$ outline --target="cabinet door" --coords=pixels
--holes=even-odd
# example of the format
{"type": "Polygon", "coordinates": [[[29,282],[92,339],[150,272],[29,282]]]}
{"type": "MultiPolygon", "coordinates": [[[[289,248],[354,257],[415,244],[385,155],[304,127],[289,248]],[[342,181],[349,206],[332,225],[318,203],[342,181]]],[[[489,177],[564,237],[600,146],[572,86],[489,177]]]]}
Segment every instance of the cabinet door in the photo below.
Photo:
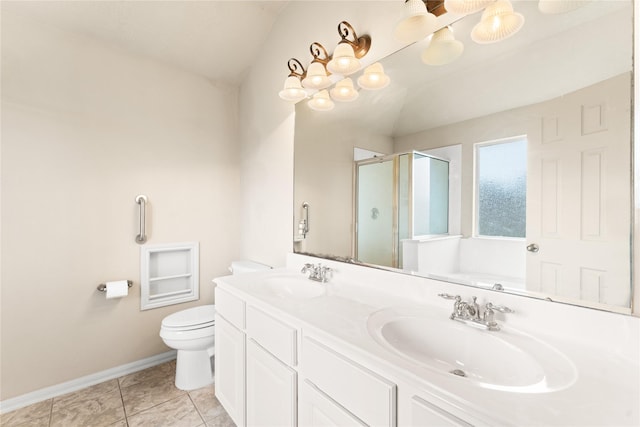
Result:
{"type": "Polygon", "coordinates": [[[366,426],[366,424],[325,394],[309,381],[305,380],[301,385],[299,396],[299,423],[301,427],[343,427],[366,426]]]}
{"type": "Polygon", "coordinates": [[[216,344],[215,349],[215,392],[216,396],[237,426],[245,426],[245,334],[236,328],[220,316],[216,314],[215,333],[216,344]]]}
{"type": "Polygon", "coordinates": [[[297,416],[296,412],[297,374],[291,369],[265,350],[252,339],[248,339],[247,349],[247,426],[276,426],[281,427],[297,425],[297,416]]]}
{"type": "Polygon", "coordinates": [[[472,427],[472,425],[454,415],[431,403],[416,396],[414,396],[411,401],[412,425],[419,426],[458,427],[472,427]]]}

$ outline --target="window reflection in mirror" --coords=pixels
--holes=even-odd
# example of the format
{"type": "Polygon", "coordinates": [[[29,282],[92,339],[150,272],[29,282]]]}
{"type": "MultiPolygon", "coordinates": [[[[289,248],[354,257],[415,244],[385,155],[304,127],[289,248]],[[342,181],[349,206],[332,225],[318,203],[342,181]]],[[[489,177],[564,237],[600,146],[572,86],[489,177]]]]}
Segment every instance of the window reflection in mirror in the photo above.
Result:
{"type": "Polygon", "coordinates": [[[498,141],[475,144],[475,157],[476,181],[474,187],[476,195],[476,207],[475,211],[476,221],[476,236],[525,238],[526,224],[527,137],[518,137],[498,141]]]}

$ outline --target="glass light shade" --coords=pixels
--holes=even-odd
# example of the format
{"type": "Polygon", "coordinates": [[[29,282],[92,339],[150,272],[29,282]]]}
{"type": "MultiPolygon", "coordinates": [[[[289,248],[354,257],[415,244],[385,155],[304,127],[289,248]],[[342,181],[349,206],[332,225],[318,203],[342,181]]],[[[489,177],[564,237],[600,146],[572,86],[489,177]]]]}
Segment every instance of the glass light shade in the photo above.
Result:
{"type": "Polygon", "coordinates": [[[481,21],[473,27],[471,34],[471,38],[475,43],[484,44],[492,43],[504,40],[512,36],[520,30],[524,23],[524,19],[523,15],[514,12],[511,4],[509,0],[498,0],[486,8],[482,15],[481,21]]]}
{"type": "Polygon", "coordinates": [[[348,75],[353,73],[360,69],[360,61],[355,56],[352,46],[345,42],[341,42],[337,46],[334,52],[333,57],[327,64],[327,68],[331,73],[343,75],[348,75]]]}
{"type": "Polygon", "coordinates": [[[408,0],[404,6],[403,19],[397,23],[394,29],[394,38],[399,41],[405,43],[412,43],[423,39],[436,30],[437,20],[436,16],[428,12],[425,3],[421,0],[408,0]]]}
{"type": "Polygon", "coordinates": [[[453,61],[459,57],[464,50],[464,44],[454,38],[452,31],[449,27],[444,27],[436,32],[432,37],[429,45],[423,52],[421,58],[424,63],[430,65],[444,65],[453,61]]]}
{"type": "Polygon", "coordinates": [[[447,11],[452,13],[464,15],[473,13],[478,11],[486,7],[490,4],[496,0],[444,0],[444,6],[447,11]]]}
{"type": "Polygon", "coordinates": [[[302,88],[301,83],[298,77],[290,76],[285,80],[284,89],[279,92],[279,97],[287,101],[297,102],[305,98],[307,95],[306,91],[302,88]]]}
{"type": "Polygon", "coordinates": [[[337,101],[345,102],[349,102],[353,101],[357,99],[359,95],[358,91],[354,87],[353,82],[351,78],[345,78],[337,83],[334,88],[330,89],[330,94],[333,99],[337,101]]]}
{"type": "Polygon", "coordinates": [[[335,105],[333,101],[330,99],[329,94],[326,90],[322,90],[313,95],[312,100],[309,100],[308,104],[311,109],[318,111],[329,111],[333,109],[335,105]]]}
{"type": "Polygon", "coordinates": [[[569,12],[581,7],[588,3],[591,0],[539,0],[538,7],[541,12],[547,14],[557,14],[569,12]]]}
{"type": "Polygon", "coordinates": [[[313,89],[324,89],[332,84],[331,80],[328,78],[327,73],[325,67],[322,63],[318,62],[312,62],[309,66],[307,70],[307,75],[302,81],[302,86],[306,88],[313,89]]]}
{"type": "Polygon", "coordinates": [[[363,75],[359,77],[357,81],[359,86],[364,89],[369,90],[376,90],[381,89],[387,86],[390,82],[389,76],[385,74],[382,64],[378,62],[371,65],[365,68],[363,75]]]}

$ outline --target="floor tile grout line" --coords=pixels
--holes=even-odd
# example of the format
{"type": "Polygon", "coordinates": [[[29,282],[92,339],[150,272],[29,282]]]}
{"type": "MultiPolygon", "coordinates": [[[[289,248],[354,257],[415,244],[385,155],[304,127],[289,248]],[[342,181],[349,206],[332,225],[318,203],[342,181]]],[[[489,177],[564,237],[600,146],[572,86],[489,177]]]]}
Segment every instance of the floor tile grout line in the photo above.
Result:
{"type": "Polygon", "coordinates": [[[53,414],[54,399],[52,397],[51,401],[51,405],[49,411],[49,419],[48,426],[51,427],[52,424],[53,414]]]}
{"type": "Polygon", "coordinates": [[[187,395],[189,399],[190,400],[203,423],[204,424],[206,425],[206,421],[199,408],[198,407],[198,406],[194,401],[190,393],[190,392],[187,391],[187,395]]]}
{"type": "Polygon", "coordinates": [[[129,425],[126,407],[124,403],[124,398],[122,392],[122,388],[120,382],[120,378],[122,378],[123,377],[119,377],[118,379],[117,377],[118,390],[120,395],[124,416],[124,420],[127,427],[129,427],[129,425]]]}

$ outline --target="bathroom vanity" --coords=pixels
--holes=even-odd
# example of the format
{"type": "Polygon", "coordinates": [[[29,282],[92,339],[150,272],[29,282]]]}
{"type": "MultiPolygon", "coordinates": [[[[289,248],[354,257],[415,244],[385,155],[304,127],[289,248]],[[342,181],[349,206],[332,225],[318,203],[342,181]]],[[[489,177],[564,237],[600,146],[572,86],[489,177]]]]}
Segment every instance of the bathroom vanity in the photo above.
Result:
{"type": "Polygon", "coordinates": [[[532,299],[384,271],[289,254],[287,268],[216,278],[215,394],[238,426],[271,425],[285,426],[368,425],[378,426],[561,425],[640,425],[640,352],[639,348],[640,318],[532,299]],[[439,298],[439,294],[460,295],[464,302],[476,295],[478,306],[485,308],[487,303],[512,309],[514,313],[493,313],[499,330],[488,330],[450,319],[455,301],[439,298]],[[332,269],[333,277],[327,284],[310,280],[300,271],[305,264],[321,262],[332,269]]]}

